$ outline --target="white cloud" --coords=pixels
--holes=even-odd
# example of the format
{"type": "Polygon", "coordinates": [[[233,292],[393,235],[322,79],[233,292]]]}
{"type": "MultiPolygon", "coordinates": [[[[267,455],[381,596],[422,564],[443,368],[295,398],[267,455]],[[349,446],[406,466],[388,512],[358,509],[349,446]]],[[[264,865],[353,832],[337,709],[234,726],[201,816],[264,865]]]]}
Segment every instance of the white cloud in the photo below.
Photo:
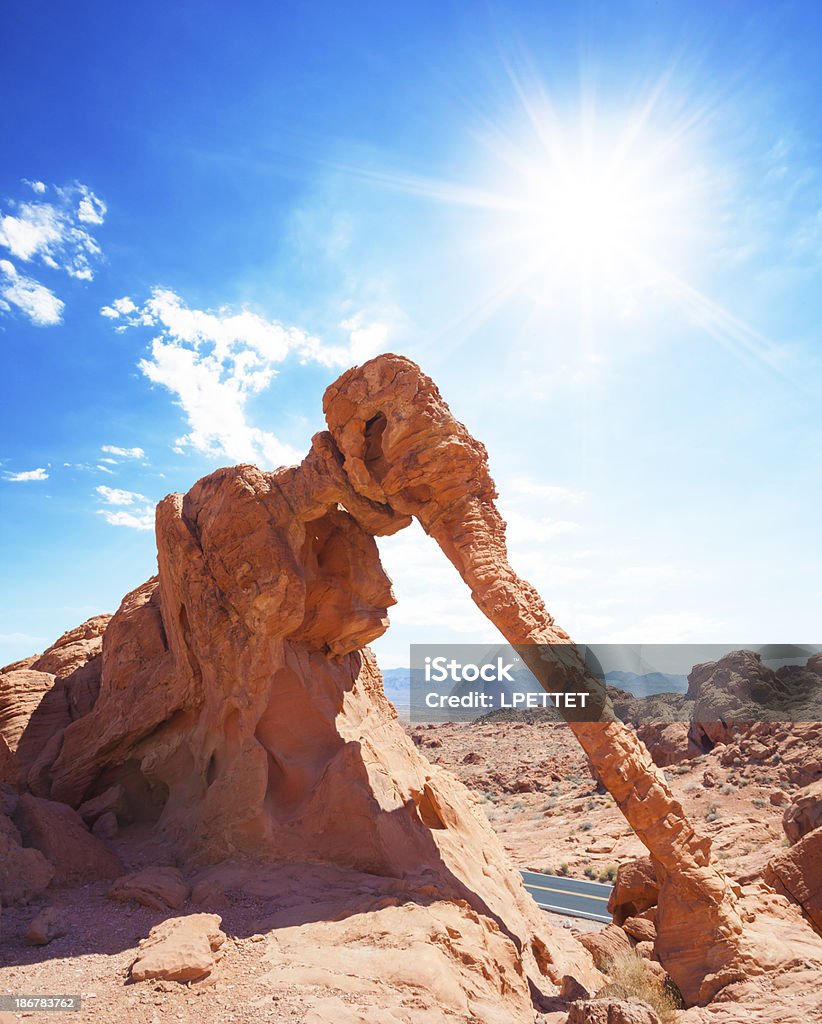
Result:
{"type": "Polygon", "coordinates": [[[122,506],[132,505],[136,503],[150,502],[147,497],[139,493],[121,489],[111,488],[104,485],[98,485],[96,491],[107,504],[122,506]]]}
{"type": "Polygon", "coordinates": [[[107,211],[107,207],[105,203],[85,186],[79,185],[81,196],[77,211],[77,217],[81,222],[96,225],[101,225],[104,221],[105,215],[107,211]]]}
{"type": "Polygon", "coordinates": [[[100,309],[102,315],[118,322],[118,330],[134,327],[149,327],[159,331],[151,342],[150,357],[140,360],[139,367],[148,379],[172,392],[188,420],[189,432],[175,441],[175,450],[189,447],[205,455],[271,466],[297,461],[301,454],[273,434],[251,424],[246,416],[249,399],[265,390],[277,374],[276,366],[294,352],[303,363],[316,362],[325,366],[344,366],[373,354],[383,346],[389,332],[385,324],[367,324],[362,312],[342,323],[349,336],[348,345],[329,346],[299,328],[268,320],[248,310],[236,312],[224,307],[215,311],[192,309],[175,292],[157,287],[141,307],[125,296],[100,309]]]}
{"type": "Polygon", "coordinates": [[[154,511],[151,507],[134,513],[122,511],[115,512],[108,509],[98,509],[98,514],[102,515],[110,525],[119,526],[148,531],[154,529],[154,511]]]}
{"type": "Polygon", "coordinates": [[[112,470],[108,466],[101,464],[97,464],[95,468],[98,470],[103,472],[109,475],[114,475],[112,470]]]}
{"type": "MultiPolygon", "coordinates": [[[[100,248],[87,226],[97,226],[103,223],[106,210],[105,204],[86,186],[78,183],[64,188],[54,188],[54,200],[30,199],[22,201],[7,199],[0,203],[0,246],[21,263],[38,262],[49,269],[62,271],[75,279],[89,281],[94,278],[93,263],[101,254],[100,248]]],[[[52,325],[60,322],[64,303],[48,288],[32,276],[20,274],[10,262],[2,261],[4,282],[0,293],[7,302],[0,302],[0,309],[9,313],[8,303],[17,306],[37,325],[52,325]]],[[[23,180],[40,197],[48,190],[43,182],[23,180]]]]}
{"type": "Polygon", "coordinates": [[[325,345],[315,338],[308,339],[308,343],[302,350],[303,363],[312,360],[328,367],[345,366],[362,363],[381,352],[386,350],[391,329],[386,323],[378,322],[367,323],[363,311],[341,322],[339,327],[349,334],[349,345],[325,345]]]}
{"type": "Polygon", "coordinates": [[[127,297],[123,297],[113,301],[111,305],[102,307],[100,311],[102,315],[110,319],[117,319],[122,315],[127,315],[136,311],[137,308],[131,299],[127,297]]]}
{"type": "MultiPolygon", "coordinates": [[[[34,279],[19,273],[9,260],[0,260],[0,294],[5,300],[18,308],[37,326],[51,326],[61,322],[64,303],[52,292],[34,279]]],[[[7,312],[9,307],[3,303],[7,312]]]]}
{"type": "Polygon", "coordinates": [[[49,478],[49,474],[43,466],[33,470],[14,473],[6,472],[4,475],[4,479],[10,482],[22,482],[41,481],[49,478]]]}
{"type": "Polygon", "coordinates": [[[117,511],[110,508],[97,509],[97,514],[102,515],[109,525],[120,526],[140,530],[150,530],[154,528],[155,507],[152,501],[142,493],[100,485],[96,489],[96,493],[104,504],[116,507],[117,511]]]}
{"type": "MultiPolygon", "coordinates": [[[[112,445],[103,445],[100,450],[108,454],[122,458],[142,459],[145,458],[145,451],[140,447],[125,448],[112,445]]],[[[100,461],[113,463],[116,460],[105,458],[100,461]]]]}

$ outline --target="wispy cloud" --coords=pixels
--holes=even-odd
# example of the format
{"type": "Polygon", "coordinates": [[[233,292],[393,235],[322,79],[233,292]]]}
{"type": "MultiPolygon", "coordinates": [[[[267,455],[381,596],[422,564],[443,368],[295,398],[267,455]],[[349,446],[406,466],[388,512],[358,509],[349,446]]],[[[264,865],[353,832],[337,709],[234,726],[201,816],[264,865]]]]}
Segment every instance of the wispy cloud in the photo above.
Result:
{"type": "Polygon", "coordinates": [[[148,531],[154,529],[154,508],[149,508],[134,512],[115,511],[108,509],[100,509],[97,513],[103,516],[107,523],[114,526],[122,526],[135,529],[148,531]]]}
{"type": "Polygon", "coordinates": [[[98,485],[95,491],[104,504],[116,507],[98,509],[97,513],[103,516],[107,523],[116,526],[122,526],[139,530],[151,530],[154,526],[154,505],[149,498],[140,493],[123,489],[113,488],[103,485],[98,485]]]}
{"type": "Polygon", "coordinates": [[[113,505],[133,505],[137,503],[145,503],[150,502],[148,498],[140,493],[122,489],[113,488],[103,485],[98,485],[96,491],[105,503],[113,505]]]}
{"type": "MultiPolygon", "coordinates": [[[[39,265],[53,271],[61,271],[76,279],[90,281],[94,277],[93,264],[101,256],[101,250],[90,229],[104,223],[106,204],[86,186],[79,183],[50,189],[42,181],[23,181],[39,198],[20,200],[9,198],[0,201],[0,245],[18,263],[39,265]],[[41,198],[51,191],[50,199],[41,198]]],[[[8,259],[0,262],[2,274],[0,282],[0,310],[8,313],[14,305],[38,326],[54,325],[61,321],[64,304],[49,288],[28,273],[23,273],[8,259]]]]}
{"type": "MultiPolygon", "coordinates": [[[[120,458],[137,459],[145,459],[145,451],[140,447],[125,448],[112,445],[102,445],[100,450],[106,453],[120,458]]],[[[114,463],[116,461],[110,458],[101,458],[102,462],[114,463]]]]}
{"type": "Polygon", "coordinates": [[[141,360],[138,367],[151,382],[163,386],[174,395],[188,422],[189,432],[175,441],[175,450],[190,448],[202,454],[273,466],[298,460],[301,454],[277,436],[250,423],[247,414],[248,400],[266,389],[277,374],[277,366],[293,353],[302,363],[314,362],[326,366],[343,366],[372,356],[385,345],[389,332],[386,324],[369,322],[362,312],[340,324],[349,337],[346,345],[328,345],[298,327],[288,326],[247,310],[235,311],[224,307],[215,311],[192,309],[172,290],[157,288],[146,302],[138,306],[131,298],[122,296],[101,310],[102,315],[117,322],[117,331],[135,327],[150,327],[157,333],[151,342],[150,357],[141,360]]]}
{"type": "Polygon", "coordinates": [[[32,278],[19,273],[9,260],[0,260],[0,309],[7,313],[13,305],[23,312],[36,326],[51,326],[61,322],[64,303],[49,289],[32,278]]]}
{"type": "Polygon", "coordinates": [[[29,471],[15,472],[7,472],[3,474],[5,480],[9,482],[28,482],[45,480],[49,478],[49,474],[44,466],[29,471]]]}

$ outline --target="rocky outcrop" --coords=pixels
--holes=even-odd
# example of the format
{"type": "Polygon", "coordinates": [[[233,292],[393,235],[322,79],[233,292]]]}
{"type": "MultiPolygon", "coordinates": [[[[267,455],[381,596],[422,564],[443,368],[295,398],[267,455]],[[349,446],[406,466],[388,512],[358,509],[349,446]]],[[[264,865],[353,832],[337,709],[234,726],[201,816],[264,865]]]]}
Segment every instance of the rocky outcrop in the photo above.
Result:
{"type": "Polygon", "coordinates": [[[110,899],[122,901],[133,901],[157,910],[181,909],[189,895],[190,889],[181,872],[176,868],[168,866],[158,866],[145,868],[137,872],[117,879],[107,894],[110,899]]]}
{"type": "Polygon", "coordinates": [[[581,679],[603,709],[600,722],[568,721],[571,728],[631,826],[654,857],[661,880],[656,951],[689,1002],[706,1001],[717,991],[714,980],[739,954],[742,923],[737,912],[735,892],[710,852],[710,840],[697,834],[646,749],[629,728],[613,717],[602,687],[592,680],[566,632],[557,626],[534,588],[515,574],[508,561],[503,522],[495,505],[496,491],[489,474],[485,449],[455,420],[432,381],[407,359],[385,356],[347,372],[325,392],[324,409],[331,434],[344,459],[345,472],[357,493],[398,513],[416,518],[458,570],[479,608],[494,623],[548,690],[578,690],[581,679]]]}
{"type": "Polygon", "coordinates": [[[620,925],[629,918],[656,906],[659,899],[659,884],[655,868],[650,857],[644,857],[626,862],[619,866],[613,888],[609,897],[608,908],[616,924],[620,925]]]}
{"type": "Polygon", "coordinates": [[[88,819],[117,794],[118,816],[151,823],[193,865],[241,855],[271,861],[318,861],[383,876],[409,880],[419,900],[460,901],[490,924],[511,947],[534,991],[555,989],[566,975],[594,984],[598,975],[589,954],[563,930],[554,931],[525,892],[500,843],[468,791],[447,774],[428,763],[405,734],[383,692],[379,670],[366,645],[385,631],[394,599],[373,539],[407,526],[408,517],[353,490],[329,434],[319,434],[303,464],[268,474],[248,465],[221,470],[198,482],[187,495],[170,495],[157,508],[158,575],[125,597],[104,633],[100,693],[91,711],[64,727],[58,752],[50,764],[41,763],[38,778],[49,798],[81,808],[88,819]]]}
{"type": "Polygon", "coordinates": [[[27,903],[44,892],[51,883],[55,875],[55,869],[39,850],[23,847],[21,834],[12,820],[4,814],[0,814],[0,903],[27,903]]]}
{"type": "Polygon", "coordinates": [[[64,804],[35,797],[24,793],[20,798],[15,816],[26,845],[39,850],[55,868],[55,884],[74,885],[116,877],[122,873],[122,865],[116,855],[98,839],[89,833],[76,811],[64,804]]]}
{"type": "Polygon", "coordinates": [[[61,749],[63,729],[90,711],[96,699],[100,687],[102,638],[111,616],[98,615],[66,633],[42,654],[4,669],[0,676],[0,734],[14,754],[14,770],[7,768],[4,773],[40,796],[48,795],[48,779],[42,778],[61,749]]]}
{"type": "Polygon", "coordinates": [[[777,854],[767,865],[764,875],[765,881],[777,891],[797,903],[814,929],[822,936],[822,829],[816,829],[803,837],[793,846],[777,854]]]}
{"type": "Polygon", "coordinates": [[[792,843],[796,843],[804,836],[822,826],[822,781],[806,787],[795,794],[792,801],[783,814],[783,827],[788,840],[792,843]]]}

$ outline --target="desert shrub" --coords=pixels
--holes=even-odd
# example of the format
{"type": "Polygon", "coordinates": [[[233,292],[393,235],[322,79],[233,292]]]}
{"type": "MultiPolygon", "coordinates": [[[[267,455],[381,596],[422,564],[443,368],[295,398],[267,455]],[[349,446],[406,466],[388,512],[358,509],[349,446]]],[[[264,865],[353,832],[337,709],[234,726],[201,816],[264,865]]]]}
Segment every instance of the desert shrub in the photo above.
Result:
{"type": "Polygon", "coordinates": [[[590,865],[584,868],[584,874],[587,878],[591,880],[595,880],[597,876],[596,870],[590,865]]]}
{"type": "Polygon", "coordinates": [[[618,868],[616,864],[610,864],[600,871],[598,878],[599,881],[603,883],[611,882],[615,881],[618,868]]]}
{"type": "Polygon", "coordinates": [[[760,799],[752,799],[752,803],[755,808],[762,808],[766,806],[765,800],[760,799]]]}
{"type": "Polygon", "coordinates": [[[715,804],[711,804],[705,817],[707,822],[712,822],[717,820],[719,816],[717,807],[715,804]]]}
{"type": "Polygon", "coordinates": [[[645,960],[633,950],[615,957],[609,966],[608,973],[611,980],[597,993],[597,997],[610,997],[615,999],[640,1000],[653,1010],[664,1024],[672,1024],[676,1019],[676,1011],[685,1007],[681,994],[673,982],[668,980],[663,984],[649,969],[645,960]]]}
{"type": "Polygon", "coordinates": [[[588,831],[592,830],[594,826],[592,822],[585,820],[580,826],[581,831],[588,831]]]}
{"type": "Polygon", "coordinates": [[[570,868],[567,862],[561,864],[557,870],[557,875],[562,876],[568,876],[570,872],[570,868]]]}

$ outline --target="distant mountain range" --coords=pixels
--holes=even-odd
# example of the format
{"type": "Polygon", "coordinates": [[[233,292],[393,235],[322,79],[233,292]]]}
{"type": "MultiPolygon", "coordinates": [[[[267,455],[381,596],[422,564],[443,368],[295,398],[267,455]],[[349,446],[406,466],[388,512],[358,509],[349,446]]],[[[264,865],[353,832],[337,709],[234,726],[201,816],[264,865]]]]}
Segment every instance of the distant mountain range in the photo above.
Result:
{"type": "Polygon", "coordinates": [[[653,672],[642,674],[620,671],[608,671],[604,677],[606,684],[629,692],[638,697],[644,697],[664,693],[686,693],[688,688],[688,675],[669,674],[658,672],[653,672]]]}
{"type": "MultiPolygon", "coordinates": [[[[662,693],[685,693],[687,689],[687,676],[654,672],[643,674],[621,671],[610,671],[604,676],[606,684],[629,692],[638,697],[651,696],[662,693]]],[[[382,671],[384,688],[388,697],[394,701],[409,703],[410,697],[411,668],[395,668],[382,671]]]]}

